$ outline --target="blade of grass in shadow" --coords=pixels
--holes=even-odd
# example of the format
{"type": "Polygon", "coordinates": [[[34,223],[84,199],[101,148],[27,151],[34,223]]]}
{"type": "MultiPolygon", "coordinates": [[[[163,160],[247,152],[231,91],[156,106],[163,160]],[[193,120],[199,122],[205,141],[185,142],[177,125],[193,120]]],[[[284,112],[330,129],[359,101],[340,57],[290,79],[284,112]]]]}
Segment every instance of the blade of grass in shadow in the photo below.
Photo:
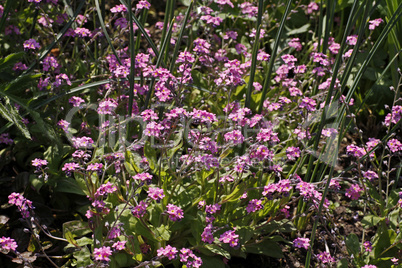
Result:
{"type": "Polygon", "coordinates": [[[173,70],[179,50],[181,41],[185,31],[189,17],[190,14],[195,1],[196,0],[192,0],[190,3],[190,4],[187,9],[183,23],[181,27],[177,42],[176,42],[173,54],[171,60],[170,65],[170,69],[169,67],[170,72],[173,72],[173,70]]]}
{"type": "Polygon", "coordinates": [[[104,84],[111,83],[113,80],[106,79],[108,80],[103,80],[90,83],[73,88],[51,97],[36,104],[31,107],[31,109],[36,110],[60,98],[69,95],[76,93],[78,93],[87,89],[97,87],[104,84]]]}
{"type": "Polygon", "coordinates": [[[379,37],[369,52],[367,56],[364,60],[357,73],[353,83],[346,96],[345,102],[342,105],[337,118],[337,122],[340,122],[341,118],[340,118],[345,111],[345,104],[349,103],[350,100],[358,86],[360,81],[368,66],[373,57],[378,50],[381,44],[387,37],[391,30],[401,17],[402,13],[402,2],[390,20],[381,33],[379,37]]]}
{"type": "MultiPolygon", "coordinates": [[[[132,114],[132,109],[134,94],[133,89],[134,91],[134,79],[135,59],[135,46],[134,39],[133,20],[131,15],[129,18],[130,25],[129,30],[130,35],[129,38],[129,44],[130,60],[130,64],[129,85],[129,96],[128,111],[128,115],[131,116],[132,114]]],[[[131,1],[129,1],[128,3],[129,9],[127,10],[131,10],[131,1]]]]}
{"type": "Polygon", "coordinates": [[[39,9],[36,9],[34,14],[32,23],[29,35],[29,38],[32,38],[34,33],[35,27],[37,20],[37,18],[39,14],[39,9]]]}
{"type": "MultiPolygon", "coordinates": [[[[342,60],[342,54],[345,49],[346,45],[346,39],[350,32],[354,24],[353,23],[352,16],[350,16],[347,23],[344,35],[341,42],[341,46],[338,54],[336,58],[334,66],[332,70],[332,74],[330,87],[329,87],[324,107],[328,107],[330,101],[333,94],[335,83],[342,60]]],[[[325,124],[326,118],[326,110],[324,109],[321,115],[320,124],[319,122],[318,128],[316,132],[317,134],[314,140],[313,151],[317,151],[321,135],[322,130],[325,124]]],[[[310,155],[309,161],[307,169],[306,178],[310,178],[310,182],[314,181],[315,177],[315,172],[311,175],[312,168],[315,157],[314,155],[310,155]]],[[[353,5],[351,11],[351,15],[355,11],[358,3],[356,0],[353,5]]],[[[368,6],[367,4],[365,16],[368,16],[368,6]]],[[[355,47],[356,51],[358,47],[358,43],[355,47]]],[[[365,25],[363,22],[362,29],[365,25]]],[[[354,62],[349,62],[350,65],[354,62]]],[[[343,76],[347,75],[345,72],[343,76]]],[[[361,36],[358,41],[361,40],[361,36]]],[[[315,171],[318,169],[313,169],[315,171]]]]}
{"type": "MultiPolygon", "coordinates": [[[[139,19],[140,23],[143,25],[144,25],[148,16],[148,9],[144,8],[141,12],[139,19]]],[[[141,41],[141,33],[142,32],[138,31],[135,45],[135,54],[137,55],[139,52],[141,41]]]]}
{"type": "MultiPolygon", "coordinates": [[[[107,32],[107,30],[103,20],[102,13],[99,4],[99,0],[95,0],[95,3],[98,16],[101,27],[105,37],[112,51],[120,65],[123,65],[117,53],[107,32]]],[[[132,28],[132,25],[131,26],[132,28]]]]}
{"type": "Polygon", "coordinates": [[[270,87],[271,79],[274,63],[281,38],[284,28],[287,17],[290,11],[290,7],[293,1],[294,0],[288,0],[287,6],[282,18],[277,35],[276,34],[275,42],[271,57],[269,63],[267,74],[266,74],[261,98],[258,110],[258,113],[261,113],[263,108],[263,103],[269,87],[270,87]]]}
{"type": "MultiPolygon", "coordinates": [[[[342,109],[338,112],[336,121],[338,125],[344,122],[346,105],[348,104],[353,93],[356,89],[362,75],[367,67],[368,63],[369,62],[381,43],[386,37],[393,26],[401,14],[402,3],[398,9],[398,10],[393,16],[381,34],[379,38],[370,51],[369,54],[364,61],[352,86],[345,100],[342,104],[342,109]]],[[[321,200],[317,217],[313,225],[310,241],[310,246],[309,250],[307,254],[305,266],[308,267],[310,266],[310,262],[315,236],[315,232],[318,225],[318,221],[323,208],[324,200],[326,196],[335,165],[332,164],[329,177],[321,200]]],[[[336,74],[334,70],[334,75],[331,84],[331,88],[334,82],[334,78],[336,74]]],[[[340,142],[342,139],[338,139],[338,148],[339,150],[340,142]]],[[[331,95],[328,93],[327,102],[331,95]]],[[[317,137],[321,136],[318,133],[317,137]]],[[[323,123],[321,121],[320,127],[323,123]]],[[[343,75],[349,75],[348,73],[343,75]]],[[[364,25],[366,23],[361,23],[364,25]]],[[[346,127],[345,131],[348,129],[346,127]]],[[[337,58],[339,58],[339,54],[337,58]]],[[[328,102],[325,103],[328,104],[328,102]]]]}
{"type": "Polygon", "coordinates": [[[11,0],[7,0],[5,4],[3,12],[3,16],[1,17],[0,24],[0,33],[3,33],[3,29],[9,13],[10,13],[12,6],[12,5],[16,3],[16,1],[11,0]]]}
{"type": "Polygon", "coordinates": [[[318,41],[317,46],[317,51],[321,51],[321,47],[322,31],[324,18],[323,13],[323,0],[320,0],[319,20],[317,32],[318,41]]]}
{"type": "MultiPolygon", "coordinates": [[[[170,20],[172,20],[174,17],[174,13],[176,4],[176,0],[172,0],[171,3],[171,7],[169,9],[169,14],[170,12],[169,19],[170,20]]],[[[169,42],[165,48],[165,51],[163,53],[164,55],[163,62],[167,64],[169,54],[170,40],[169,41],[169,42]]],[[[160,39],[163,40],[165,39],[160,39]]]]}
{"type": "Polygon", "coordinates": [[[364,14],[362,18],[361,17],[360,27],[357,36],[358,36],[356,44],[350,57],[346,65],[343,75],[340,80],[341,87],[340,92],[343,92],[346,87],[347,82],[352,70],[352,69],[355,65],[355,60],[357,56],[359,49],[360,45],[362,42],[364,34],[366,30],[367,21],[369,17],[369,11],[371,4],[371,0],[370,3],[367,3],[364,9],[364,14]]]}
{"type": "MultiPolygon", "coordinates": [[[[60,40],[65,34],[75,20],[75,19],[81,11],[85,3],[85,0],[81,0],[79,5],[73,16],[67,23],[60,31],[53,42],[49,45],[46,48],[39,56],[38,61],[42,61],[41,60],[47,56],[54,47],[60,40]]],[[[35,66],[36,66],[37,62],[37,61],[35,61],[29,66],[27,70],[26,70],[21,74],[26,74],[32,71],[35,66]]]]}
{"type": "MultiPolygon", "coordinates": [[[[349,16],[345,32],[342,39],[340,51],[337,56],[335,62],[333,69],[333,73],[331,83],[327,95],[325,103],[325,107],[328,107],[332,94],[342,59],[342,54],[345,49],[346,43],[346,39],[353,26],[352,22],[353,20],[353,16],[349,16]]],[[[324,202],[335,165],[335,163],[332,163],[327,183],[321,200],[317,217],[314,222],[312,232],[310,238],[310,246],[306,256],[305,267],[310,267],[310,264],[315,237],[315,231],[317,227],[318,223],[319,217],[321,213],[324,202]]],[[[326,118],[326,108],[324,108],[322,113],[321,118],[314,143],[313,151],[317,151],[318,146],[321,135],[322,130],[324,126],[326,118]]],[[[315,156],[310,155],[309,162],[306,174],[306,178],[310,177],[315,156]]],[[[351,10],[351,14],[354,14],[359,0],[355,0],[351,10]]],[[[311,177],[310,182],[314,180],[315,174],[318,170],[318,162],[311,177]]],[[[340,145],[340,141],[338,139],[337,149],[340,145]]],[[[334,159],[338,154],[333,154],[334,159]]],[[[303,205],[302,210],[306,207],[303,205]]]]}
{"type": "MultiPolygon", "coordinates": [[[[391,31],[390,35],[388,37],[388,45],[389,55],[393,55],[402,48],[402,23],[400,20],[396,25],[391,31]]],[[[397,0],[386,0],[387,6],[386,10],[387,12],[387,18],[391,18],[395,11],[397,7],[397,0]]],[[[397,69],[399,65],[397,60],[396,62],[395,60],[394,66],[395,67],[391,69],[391,74],[394,88],[398,87],[398,77],[399,75],[397,69]]]]}
{"type": "Polygon", "coordinates": [[[336,1],[331,0],[327,0],[326,7],[327,12],[326,16],[325,29],[323,42],[322,47],[322,53],[324,53],[325,54],[328,47],[329,34],[330,34],[332,27],[334,14],[335,12],[336,1]],[[331,5],[332,3],[332,7],[331,5]]]}
{"type": "MultiPolygon", "coordinates": [[[[159,52],[153,41],[151,39],[145,30],[143,26],[138,20],[132,10],[128,10],[129,13],[141,32],[155,54],[157,58],[159,56],[159,52]]],[[[120,0],[120,2],[128,8],[128,5],[125,0],[120,0]]],[[[162,66],[164,66],[164,63],[162,63],[162,66]]]]}
{"type": "MultiPolygon", "coordinates": [[[[162,43],[161,50],[161,52],[165,51],[165,47],[166,47],[169,42],[170,44],[170,39],[173,27],[173,24],[175,20],[175,18],[172,19],[174,20],[172,20],[166,36],[162,43]]],[[[149,87],[149,91],[147,93],[143,110],[147,109],[150,100],[152,96],[154,83],[155,83],[155,79],[152,79],[151,83],[149,87]]],[[[163,53],[160,53],[158,56],[157,61],[155,67],[155,69],[159,68],[162,62],[163,53]]]]}
{"type": "MultiPolygon", "coordinates": [[[[161,36],[161,40],[165,40],[166,34],[168,27],[168,25],[171,19],[170,14],[171,16],[171,10],[173,5],[173,1],[175,0],[167,0],[165,8],[164,21],[161,36]]],[[[162,42],[161,41],[159,48],[159,50],[162,54],[162,49],[161,51],[162,46],[162,42]]]]}
{"type": "Polygon", "coordinates": [[[247,91],[246,95],[245,106],[250,109],[251,103],[251,94],[256,70],[257,58],[258,51],[259,45],[259,39],[261,27],[264,0],[259,0],[258,6],[258,10],[256,26],[257,31],[256,34],[253,46],[252,55],[252,60],[248,85],[247,91]]]}

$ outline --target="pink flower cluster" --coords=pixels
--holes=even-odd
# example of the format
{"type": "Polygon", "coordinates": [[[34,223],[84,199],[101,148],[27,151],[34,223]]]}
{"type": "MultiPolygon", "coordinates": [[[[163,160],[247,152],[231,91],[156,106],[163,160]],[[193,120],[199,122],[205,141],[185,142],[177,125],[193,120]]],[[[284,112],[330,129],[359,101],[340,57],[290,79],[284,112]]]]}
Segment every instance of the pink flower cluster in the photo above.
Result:
{"type": "Polygon", "coordinates": [[[29,199],[24,198],[22,194],[13,192],[13,193],[8,196],[9,201],[8,202],[9,204],[16,205],[18,209],[21,213],[23,218],[28,218],[32,215],[31,214],[30,210],[34,209],[33,204],[32,206],[32,201],[28,200],[29,199]]]}
{"type": "Polygon", "coordinates": [[[220,241],[224,243],[228,244],[232,247],[237,247],[239,244],[239,235],[235,233],[235,230],[230,230],[225,232],[220,236],[219,241],[220,241]]]}
{"type": "Polygon", "coordinates": [[[168,213],[169,217],[170,220],[175,221],[179,221],[184,217],[183,212],[183,210],[179,207],[172,204],[168,204],[166,208],[167,208],[166,212],[168,213]]]}
{"type": "Polygon", "coordinates": [[[16,250],[18,246],[15,240],[11,238],[2,236],[0,239],[0,247],[2,252],[7,254],[10,251],[16,251],[16,250]]]}
{"type": "Polygon", "coordinates": [[[294,247],[308,249],[310,245],[310,239],[308,238],[296,238],[293,242],[294,247]]]}
{"type": "Polygon", "coordinates": [[[351,187],[346,190],[345,196],[346,196],[352,199],[352,200],[356,200],[360,197],[360,193],[363,189],[357,184],[352,184],[351,187]]]}

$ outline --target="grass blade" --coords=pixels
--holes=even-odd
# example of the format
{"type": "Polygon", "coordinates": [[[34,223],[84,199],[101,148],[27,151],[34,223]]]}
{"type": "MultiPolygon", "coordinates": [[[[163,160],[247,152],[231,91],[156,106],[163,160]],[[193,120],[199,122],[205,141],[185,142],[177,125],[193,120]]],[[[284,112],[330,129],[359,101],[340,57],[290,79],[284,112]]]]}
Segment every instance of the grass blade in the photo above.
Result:
{"type": "Polygon", "coordinates": [[[265,81],[264,83],[263,90],[258,110],[258,113],[261,113],[263,108],[263,103],[265,99],[269,87],[270,87],[272,71],[273,71],[273,67],[280,41],[284,28],[287,17],[290,11],[290,7],[292,3],[293,0],[288,0],[287,6],[284,14],[281,21],[277,35],[275,39],[275,42],[270,61],[269,62],[268,71],[265,77],[265,81]]]}
{"type": "Polygon", "coordinates": [[[263,9],[263,5],[264,1],[263,0],[259,0],[258,8],[258,12],[256,25],[257,29],[255,39],[253,46],[252,55],[252,60],[249,79],[248,86],[246,94],[245,106],[250,109],[251,103],[251,95],[256,69],[257,60],[257,56],[259,45],[259,39],[261,27],[262,15],[263,9]]]}
{"type": "MultiPolygon", "coordinates": [[[[166,47],[169,42],[170,44],[170,39],[175,19],[174,17],[173,19],[168,30],[168,32],[165,38],[162,43],[161,50],[162,52],[165,51],[165,47],[166,47]]],[[[155,79],[152,79],[151,84],[147,93],[145,102],[144,107],[144,109],[147,109],[150,100],[152,96],[155,79]]],[[[157,60],[155,68],[159,68],[162,62],[163,53],[160,53],[157,58],[157,60]]]]}
{"type": "MultiPolygon", "coordinates": [[[[131,10],[128,10],[129,14],[131,14],[132,18],[136,24],[146,40],[157,57],[159,56],[159,52],[153,41],[151,39],[145,30],[143,25],[138,20],[135,15],[131,10]]],[[[128,8],[128,5],[125,0],[120,0],[120,2],[128,8]]],[[[164,63],[162,63],[162,66],[164,66],[164,63]]]]}
{"type": "MultiPolygon", "coordinates": [[[[109,45],[112,50],[112,51],[120,65],[123,65],[114,47],[108,34],[103,20],[102,13],[101,8],[100,10],[99,0],[95,0],[95,3],[98,16],[100,24],[107,41],[109,45]]],[[[131,26],[132,28],[132,25],[131,26]]]]}
{"type": "Polygon", "coordinates": [[[183,23],[181,27],[178,39],[175,45],[174,51],[172,56],[170,64],[170,69],[169,67],[170,72],[173,72],[174,64],[175,66],[176,59],[178,55],[180,44],[186,28],[188,19],[195,1],[193,0],[190,3],[190,4],[187,9],[183,23]]]}
{"type": "MultiPolygon", "coordinates": [[[[81,10],[84,6],[85,2],[85,0],[81,0],[79,5],[73,16],[67,23],[60,31],[57,35],[54,41],[48,46],[46,48],[39,56],[38,61],[41,61],[41,60],[47,56],[54,47],[60,40],[71,26],[75,20],[79,13],[80,15],[81,10]]],[[[22,73],[25,74],[31,72],[36,65],[37,61],[35,61],[28,67],[29,68],[22,73]]]]}

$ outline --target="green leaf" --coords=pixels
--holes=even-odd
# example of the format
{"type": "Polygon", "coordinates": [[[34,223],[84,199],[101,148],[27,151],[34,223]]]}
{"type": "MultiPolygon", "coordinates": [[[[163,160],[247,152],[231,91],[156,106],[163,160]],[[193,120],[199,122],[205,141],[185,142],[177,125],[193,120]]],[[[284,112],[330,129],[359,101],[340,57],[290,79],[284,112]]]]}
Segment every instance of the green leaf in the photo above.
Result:
{"type": "Polygon", "coordinates": [[[270,240],[264,240],[263,242],[256,244],[251,245],[247,245],[245,246],[248,253],[260,254],[275,258],[284,258],[281,247],[275,242],[270,240]]]}
{"type": "Polygon", "coordinates": [[[150,142],[147,141],[145,144],[144,149],[144,154],[147,159],[151,170],[153,170],[155,169],[156,161],[157,163],[156,157],[156,153],[155,149],[151,146],[150,142]]]}
{"type": "Polygon", "coordinates": [[[296,35],[307,32],[309,30],[310,26],[310,24],[306,24],[301,27],[296,29],[291,30],[286,33],[288,36],[292,35],[296,35]]]}
{"type": "Polygon", "coordinates": [[[213,257],[209,256],[201,256],[203,262],[202,267],[205,268],[225,268],[226,266],[222,259],[222,258],[213,257]]]}
{"type": "Polygon", "coordinates": [[[374,254],[374,258],[377,259],[381,257],[395,256],[397,249],[396,247],[390,247],[394,242],[397,235],[396,234],[394,230],[390,229],[386,229],[386,227],[382,227],[379,231],[376,236],[375,241],[373,244],[374,254]]]}
{"type": "Polygon", "coordinates": [[[169,230],[165,225],[161,225],[154,230],[156,230],[155,234],[156,236],[155,238],[162,241],[168,241],[170,239],[170,235],[171,235],[169,230]]]}
{"type": "Polygon", "coordinates": [[[73,253],[74,258],[77,260],[76,266],[79,267],[87,267],[94,263],[92,262],[91,258],[91,254],[87,246],[83,247],[82,247],[80,251],[77,251],[73,253]]]}
{"type": "Polygon", "coordinates": [[[2,117],[3,117],[10,122],[14,123],[16,126],[27,139],[31,139],[31,136],[28,129],[24,123],[23,124],[22,119],[15,107],[11,106],[9,102],[6,99],[6,103],[5,107],[1,102],[0,105],[0,113],[2,117]]]}
{"type": "Polygon", "coordinates": [[[127,150],[125,153],[125,160],[126,160],[124,164],[126,168],[130,175],[134,175],[141,172],[141,170],[138,165],[141,161],[142,159],[140,155],[136,153],[133,153],[127,150]]]}
{"type": "Polygon", "coordinates": [[[356,234],[352,233],[346,239],[346,243],[347,249],[349,253],[354,255],[358,255],[360,251],[360,244],[358,236],[356,234]]]}
{"type": "Polygon", "coordinates": [[[77,181],[71,178],[61,178],[57,180],[57,184],[55,188],[54,189],[55,192],[60,192],[77,194],[78,195],[86,195],[84,191],[81,188],[77,181]]]}
{"type": "Polygon", "coordinates": [[[385,219],[384,217],[381,217],[373,215],[368,215],[364,216],[361,222],[363,226],[364,227],[366,228],[375,226],[381,221],[385,219]]]}
{"type": "Polygon", "coordinates": [[[0,59],[0,71],[4,71],[3,70],[7,71],[11,70],[14,64],[20,60],[25,53],[26,52],[18,52],[20,53],[16,53],[10,54],[4,58],[0,59]]]}
{"type": "Polygon", "coordinates": [[[69,232],[73,237],[81,237],[87,234],[93,232],[89,228],[87,224],[79,220],[75,220],[73,221],[65,222],[63,225],[63,234],[65,234],[69,232]]]}
{"type": "Polygon", "coordinates": [[[337,268],[347,268],[349,267],[348,262],[349,261],[345,258],[341,259],[337,264],[337,268]]]}
{"type": "Polygon", "coordinates": [[[230,253],[218,245],[212,244],[208,244],[204,246],[207,249],[211,252],[222,256],[226,258],[226,259],[230,259],[231,257],[230,253]]]}
{"type": "Polygon", "coordinates": [[[74,235],[69,231],[65,231],[63,235],[64,237],[68,242],[76,247],[80,247],[79,246],[77,242],[74,238],[74,235]]]}

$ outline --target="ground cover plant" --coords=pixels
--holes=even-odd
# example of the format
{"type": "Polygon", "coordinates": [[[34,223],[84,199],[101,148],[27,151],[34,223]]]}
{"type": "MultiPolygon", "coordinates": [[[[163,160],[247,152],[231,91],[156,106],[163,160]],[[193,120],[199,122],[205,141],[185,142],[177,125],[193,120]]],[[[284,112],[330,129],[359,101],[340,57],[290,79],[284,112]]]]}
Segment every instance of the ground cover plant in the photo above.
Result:
{"type": "Polygon", "coordinates": [[[1,267],[250,267],[390,267],[402,267],[401,209],[402,205],[400,120],[402,116],[401,79],[402,4],[397,1],[261,1],[223,0],[111,1],[5,0],[0,3],[0,146],[1,219],[0,230],[1,267]]]}

